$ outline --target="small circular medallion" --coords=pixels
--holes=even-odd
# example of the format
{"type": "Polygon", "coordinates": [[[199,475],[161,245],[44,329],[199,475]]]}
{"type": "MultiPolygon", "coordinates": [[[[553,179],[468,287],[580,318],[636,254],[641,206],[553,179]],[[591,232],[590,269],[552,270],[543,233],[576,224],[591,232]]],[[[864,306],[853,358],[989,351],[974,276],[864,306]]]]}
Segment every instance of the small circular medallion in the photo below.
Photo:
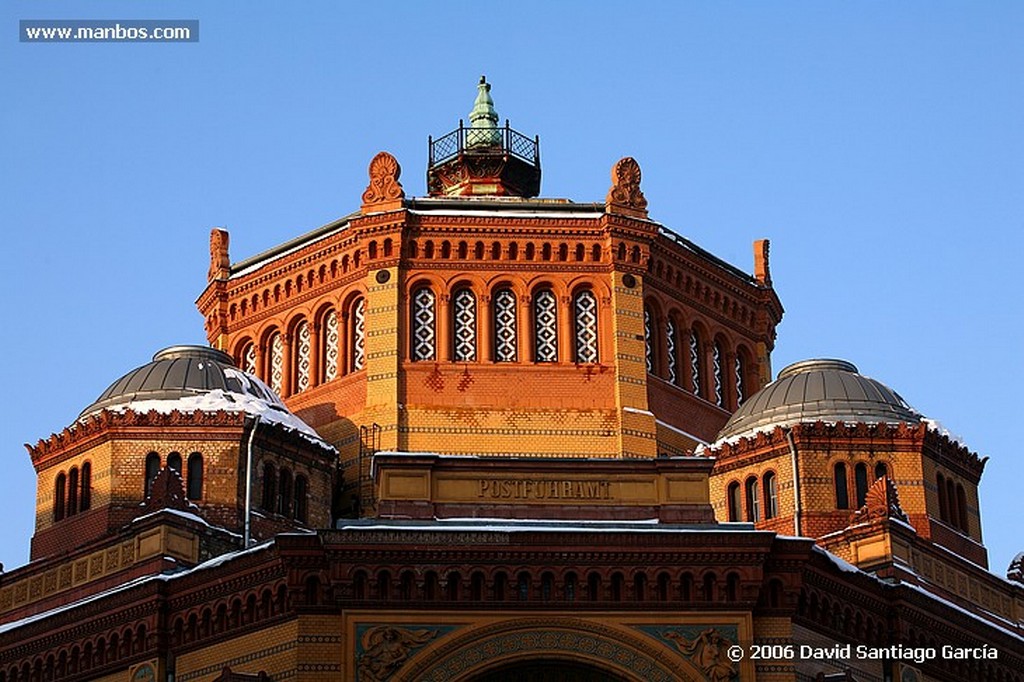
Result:
{"type": "Polygon", "coordinates": [[[386,270],[379,270],[376,274],[375,278],[377,283],[382,284],[387,283],[390,279],[391,275],[390,271],[386,270]]]}
{"type": "Polygon", "coordinates": [[[631,274],[625,274],[622,280],[623,284],[628,288],[634,288],[637,283],[635,276],[631,274]]]}

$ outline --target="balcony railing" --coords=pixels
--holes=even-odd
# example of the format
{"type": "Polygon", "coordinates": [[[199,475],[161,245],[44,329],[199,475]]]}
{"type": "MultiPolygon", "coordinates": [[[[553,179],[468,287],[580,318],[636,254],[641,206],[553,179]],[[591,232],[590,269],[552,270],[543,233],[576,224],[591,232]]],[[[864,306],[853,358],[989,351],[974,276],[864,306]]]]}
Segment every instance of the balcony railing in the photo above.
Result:
{"type": "Polygon", "coordinates": [[[479,128],[465,127],[461,119],[458,128],[436,139],[428,138],[430,168],[464,154],[501,152],[509,154],[539,168],[539,137],[530,138],[511,128],[507,120],[504,127],[490,128],[479,128]]]}

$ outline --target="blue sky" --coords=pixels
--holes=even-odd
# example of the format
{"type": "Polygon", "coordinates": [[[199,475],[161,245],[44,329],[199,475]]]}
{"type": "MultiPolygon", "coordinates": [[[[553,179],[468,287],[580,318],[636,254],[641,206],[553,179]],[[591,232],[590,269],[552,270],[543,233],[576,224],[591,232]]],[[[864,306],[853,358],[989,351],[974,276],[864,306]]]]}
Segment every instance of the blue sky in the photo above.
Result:
{"type": "Polygon", "coordinates": [[[357,209],[370,157],[385,148],[402,162],[407,194],[424,195],[427,136],[445,133],[469,114],[479,74],[487,74],[499,114],[519,130],[542,137],[543,195],[602,201],[613,162],[628,154],[640,161],[651,217],[747,271],[752,270],[752,240],[771,238],[773,279],[786,309],[773,360],[776,371],[792,361],[819,356],[845,357],[963,437],[971,449],[991,458],[982,481],[982,516],[992,569],[1000,575],[1024,543],[1018,523],[1022,463],[1018,393],[1024,379],[1019,261],[1024,255],[1024,4],[1013,2],[650,2],[646,3],[524,2],[508,8],[477,3],[65,2],[5,2],[0,8],[0,176],[0,222],[5,240],[0,279],[6,298],[6,322],[1,331],[0,446],[0,560],[9,568],[26,563],[34,519],[34,475],[23,445],[61,430],[112,381],[166,345],[206,341],[193,302],[205,284],[210,226],[228,227],[237,261],[357,209]],[[199,19],[200,42],[186,44],[32,44],[17,42],[18,19],[199,19]]]}

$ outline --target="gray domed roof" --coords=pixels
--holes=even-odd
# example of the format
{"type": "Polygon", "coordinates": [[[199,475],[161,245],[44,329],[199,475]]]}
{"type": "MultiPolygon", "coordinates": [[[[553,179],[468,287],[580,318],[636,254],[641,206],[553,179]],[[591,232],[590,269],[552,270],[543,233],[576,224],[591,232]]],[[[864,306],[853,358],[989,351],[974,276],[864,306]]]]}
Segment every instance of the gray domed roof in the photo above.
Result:
{"type": "Polygon", "coordinates": [[[218,390],[228,393],[247,395],[284,409],[283,404],[270,388],[254,377],[238,370],[229,354],[209,347],[190,345],[176,345],[157,352],[151,362],[129,372],[109,386],[95,401],[80,414],[81,418],[108,408],[123,406],[133,402],[155,400],[172,400],[196,396],[218,390]]]}
{"type": "Polygon", "coordinates": [[[875,380],[861,375],[853,364],[843,360],[829,359],[813,359],[794,363],[781,370],[775,380],[745,401],[729,420],[718,435],[717,440],[722,441],[779,426],[786,426],[801,422],[838,422],[895,423],[899,422],[918,423],[922,417],[909,406],[895,391],[875,380]]]}

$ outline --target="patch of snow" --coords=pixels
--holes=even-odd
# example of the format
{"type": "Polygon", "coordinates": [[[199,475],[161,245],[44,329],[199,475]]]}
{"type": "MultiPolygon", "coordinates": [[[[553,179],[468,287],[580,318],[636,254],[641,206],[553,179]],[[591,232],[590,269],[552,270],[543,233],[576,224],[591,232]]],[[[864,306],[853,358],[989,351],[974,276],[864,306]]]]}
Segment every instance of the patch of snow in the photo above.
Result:
{"type": "Polygon", "coordinates": [[[151,581],[171,581],[204,570],[218,566],[241,556],[266,549],[273,544],[273,539],[262,544],[246,549],[234,551],[214,558],[188,569],[157,575],[141,576],[125,583],[109,589],[60,606],[53,609],[29,616],[19,620],[0,625],[0,634],[64,613],[84,605],[133,588],[151,581]]]}
{"type": "Polygon", "coordinates": [[[633,413],[640,414],[648,416],[654,416],[651,411],[632,407],[631,406],[623,407],[623,411],[633,413]]]}
{"type": "MultiPolygon", "coordinates": [[[[970,617],[976,621],[980,622],[1024,643],[1024,636],[1012,630],[956,604],[929,591],[921,586],[907,582],[903,582],[898,585],[919,593],[954,610],[958,611],[970,617]]],[[[1012,627],[1020,627],[1020,625],[1004,618],[996,614],[991,614],[992,617],[1012,627]]]]}
{"type": "Polygon", "coordinates": [[[702,451],[708,444],[706,441],[686,431],[657,419],[655,419],[656,424],[681,435],[693,440],[699,444],[697,451],[702,451]]]}
{"type": "Polygon", "coordinates": [[[105,409],[115,412],[121,412],[130,409],[138,413],[146,413],[150,411],[166,414],[176,411],[187,413],[196,411],[213,412],[219,411],[236,412],[243,412],[251,416],[258,416],[261,421],[272,423],[299,434],[318,445],[334,450],[333,446],[322,439],[316,431],[281,405],[269,402],[256,396],[217,389],[203,393],[174,399],[164,399],[134,400],[105,409]]]}

